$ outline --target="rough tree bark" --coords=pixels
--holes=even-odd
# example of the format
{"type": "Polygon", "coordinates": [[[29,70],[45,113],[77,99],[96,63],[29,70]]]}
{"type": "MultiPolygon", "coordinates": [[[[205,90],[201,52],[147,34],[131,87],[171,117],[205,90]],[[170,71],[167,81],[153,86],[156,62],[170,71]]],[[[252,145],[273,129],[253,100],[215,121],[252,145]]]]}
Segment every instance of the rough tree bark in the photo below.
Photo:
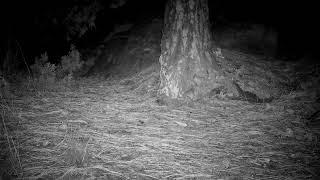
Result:
{"type": "Polygon", "coordinates": [[[229,80],[219,68],[216,55],[213,51],[213,45],[209,25],[209,17],[208,0],[169,0],[166,5],[163,34],[161,42],[161,55],[159,60],[161,65],[159,95],[168,99],[195,100],[207,95],[211,91],[218,88],[225,87],[231,91],[229,92],[236,92],[229,80]]]}

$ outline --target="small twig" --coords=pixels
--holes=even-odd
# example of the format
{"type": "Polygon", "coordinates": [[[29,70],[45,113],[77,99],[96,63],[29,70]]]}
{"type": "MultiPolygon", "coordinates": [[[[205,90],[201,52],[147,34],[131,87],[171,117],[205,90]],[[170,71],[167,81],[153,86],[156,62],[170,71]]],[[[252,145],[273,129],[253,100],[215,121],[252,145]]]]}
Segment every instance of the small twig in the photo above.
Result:
{"type": "Polygon", "coordinates": [[[20,51],[23,58],[23,60],[27,68],[29,74],[31,77],[31,72],[27,63],[24,55],[22,51],[22,49],[18,41],[16,39],[17,46],[18,46],[20,51]]]}
{"type": "Polygon", "coordinates": [[[82,158],[81,163],[83,163],[85,159],[84,159],[87,152],[87,148],[89,143],[91,139],[91,137],[90,137],[87,142],[85,146],[84,151],[82,158]]]}
{"type": "MultiPolygon", "coordinates": [[[[21,47],[18,41],[16,39],[17,46],[19,47],[21,54],[23,58],[24,63],[27,68],[28,72],[30,77],[33,78],[30,70],[24,55],[21,47]]],[[[30,84],[32,84],[34,89],[35,89],[35,85],[32,83],[30,84]]],[[[29,87],[29,84],[28,85],[29,87]]]]}

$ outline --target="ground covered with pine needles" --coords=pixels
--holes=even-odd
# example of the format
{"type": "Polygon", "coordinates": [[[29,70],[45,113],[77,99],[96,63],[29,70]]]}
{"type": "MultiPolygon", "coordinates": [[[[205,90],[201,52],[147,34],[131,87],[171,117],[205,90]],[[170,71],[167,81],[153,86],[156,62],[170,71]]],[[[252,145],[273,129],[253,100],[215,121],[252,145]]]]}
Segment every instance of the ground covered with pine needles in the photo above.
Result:
{"type": "Polygon", "coordinates": [[[62,90],[48,89],[40,93],[31,88],[11,87],[15,93],[9,98],[1,98],[1,128],[0,165],[2,178],[31,179],[58,179],[62,180],[81,179],[111,179],[115,180],[136,179],[140,180],[163,179],[219,179],[223,180],[288,179],[317,179],[319,175],[319,135],[315,127],[306,127],[306,112],[314,110],[315,106],[313,99],[309,96],[293,92],[269,103],[251,103],[244,101],[219,98],[209,98],[186,104],[171,106],[160,103],[156,94],[159,73],[152,67],[132,76],[121,79],[110,77],[106,79],[95,77],[80,79],[74,86],[62,90]]]}

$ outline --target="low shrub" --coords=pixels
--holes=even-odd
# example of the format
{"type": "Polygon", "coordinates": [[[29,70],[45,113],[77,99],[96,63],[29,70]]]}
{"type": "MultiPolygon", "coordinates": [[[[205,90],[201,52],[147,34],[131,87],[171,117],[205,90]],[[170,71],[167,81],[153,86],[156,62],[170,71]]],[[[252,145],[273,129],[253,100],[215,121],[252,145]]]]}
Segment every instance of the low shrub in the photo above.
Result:
{"type": "Polygon", "coordinates": [[[60,87],[60,85],[67,86],[73,84],[75,79],[77,76],[77,72],[80,71],[84,63],[81,59],[81,55],[74,45],[71,45],[70,51],[69,51],[68,55],[62,56],[59,64],[56,65],[50,62],[47,53],[42,54],[40,57],[35,57],[35,63],[31,66],[32,74],[34,85],[38,90],[44,90],[49,88],[51,89],[55,89],[60,87]]]}

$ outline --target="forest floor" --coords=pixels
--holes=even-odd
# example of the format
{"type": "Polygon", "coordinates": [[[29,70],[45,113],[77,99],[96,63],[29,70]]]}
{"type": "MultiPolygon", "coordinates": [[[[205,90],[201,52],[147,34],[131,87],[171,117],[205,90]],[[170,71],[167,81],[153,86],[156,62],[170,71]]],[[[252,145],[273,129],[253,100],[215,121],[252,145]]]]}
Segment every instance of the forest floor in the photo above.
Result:
{"type": "Polygon", "coordinates": [[[84,179],[106,179],[113,180],[136,179],[140,180],[163,179],[219,179],[223,180],[290,179],[319,179],[319,134],[305,125],[306,120],[303,114],[315,104],[308,96],[297,98],[299,93],[293,92],[270,103],[251,103],[242,101],[214,98],[203,99],[192,103],[175,106],[169,106],[159,103],[156,94],[156,85],[158,73],[152,70],[138,73],[133,76],[124,79],[91,77],[79,80],[74,86],[61,90],[51,89],[41,92],[35,91],[31,88],[14,87],[16,93],[9,99],[1,98],[1,111],[0,164],[2,179],[51,179],[69,180],[84,179]]]}

